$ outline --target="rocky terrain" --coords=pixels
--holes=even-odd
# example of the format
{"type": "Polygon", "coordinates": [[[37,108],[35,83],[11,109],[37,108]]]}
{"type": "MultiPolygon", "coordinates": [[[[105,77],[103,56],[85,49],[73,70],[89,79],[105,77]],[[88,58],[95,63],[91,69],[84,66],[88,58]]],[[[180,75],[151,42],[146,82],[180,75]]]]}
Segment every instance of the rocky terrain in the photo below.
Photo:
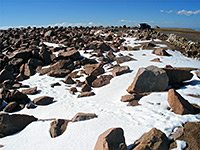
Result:
{"type": "Polygon", "coordinates": [[[176,148],[183,149],[199,149],[200,113],[199,93],[200,85],[200,46],[199,42],[192,42],[182,37],[176,35],[160,33],[153,29],[140,29],[136,27],[100,27],[58,27],[38,28],[32,27],[16,29],[0,30],[0,85],[1,89],[0,94],[0,137],[2,141],[0,148],[5,149],[12,149],[12,143],[17,143],[17,137],[23,141],[21,146],[16,149],[23,149],[27,146],[31,149],[56,149],[52,146],[58,145],[59,149],[75,149],[116,150],[122,150],[159,149],[163,150],[176,148]],[[26,141],[25,139],[31,137],[33,141],[37,138],[42,143],[26,141]],[[64,136],[68,136],[69,142],[63,142],[64,136]],[[44,139],[42,133],[38,135],[45,128],[44,139]],[[74,138],[75,134],[80,137],[74,138]],[[191,58],[184,57],[183,54],[191,58]],[[181,53],[177,52],[178,49],[181,53]]]}

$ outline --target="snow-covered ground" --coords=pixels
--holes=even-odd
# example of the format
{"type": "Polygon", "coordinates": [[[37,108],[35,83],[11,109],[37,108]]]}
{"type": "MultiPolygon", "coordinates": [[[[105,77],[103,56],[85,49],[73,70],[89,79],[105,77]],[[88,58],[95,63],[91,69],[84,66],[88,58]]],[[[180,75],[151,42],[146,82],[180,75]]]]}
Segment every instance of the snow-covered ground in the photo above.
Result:
{"type": "MultiPolygon", "coordinates": [[[[97,94],[94,96],[83,98],[77,98],[77,95],[71,95],[67,89],[69,88],[67,85],[60,81],[63,78],[54,78],[46,75],[40,76],[38,73],[22,83],[33,87],[37,86],[41,93],[30,96],[31,100],[40,96],[50,96],[55,98],[55,102],[47,106],[39,106],[35,109],[28,109],[26,108],[16,113],[32,115],[40,119],[48,119],[52,118],[61,119],[71,119],[77,112],[92,113],[96,113],[99,117],[91,120],[69,123],[67,129],[62,135],[55,138],[51,138],[49,133],[50,125],[50,121],[42,122],[43,121],[34,122],[29,125],[19,133],[1,139],[0,144],[5,146],[1,149],[10,150],[58,150],[90,150],[94,149],[98,136],[106,130],[112,127],[119,127],[123,128],[127,145],[132,144],[146,132],[155,127],[163,131],[168,136],[179,126],[186,122],[191,121],[195,122],[200,120],[200,115],[177,115],[167,109],[169,106],[167,100],[167,92],[156,92],[142,98],[139,102],[142,105],[133,107],[131,106],[125,106],[128,104],[120,101],[122,95],[128,94],[126,90],[133,80],[139,67],[146,67],[150,65],[155,65],[159,67],[163,67],[166,65],[171,65],[174,67],[191,67],[200,69],[200,63],[199,61],[183,56],[180,52],[168,50],[167,52],[173,55],[169,57],[163,56],[157,56],[152,54],[152,50],[140,50],[136,51],[120,51],[124,55],[133,54],[133,58],[138,60],[124,63],[121,66],[128,65],[133,72],[118,76],[113,78],[110,84],[99,88],[94,88],[93,91],[97,94]],[[58,82],[62,85],[51,88],[50,84],[54,83],[58,82]],[[161,62],[151,62],[149,61],[155,58],[160,58],[161,62]]],[[[199,99],[187,96],[187,94],[196,94],[200,95],[200,80],[198,79],[193,71],[194,75],[190,82],[190,84],[177,90],[182,96],[190,102],[200,105],[199,99]]],[[[130,38],[126,41],[131,46],[139,44],[141,42],[133,42],[136,40],[130,38]]],[[[181,148],[184,147],[184,142],[178,141],[181,148]]],[[[107,75],[110,70],[106,70],[107,75]]]]}

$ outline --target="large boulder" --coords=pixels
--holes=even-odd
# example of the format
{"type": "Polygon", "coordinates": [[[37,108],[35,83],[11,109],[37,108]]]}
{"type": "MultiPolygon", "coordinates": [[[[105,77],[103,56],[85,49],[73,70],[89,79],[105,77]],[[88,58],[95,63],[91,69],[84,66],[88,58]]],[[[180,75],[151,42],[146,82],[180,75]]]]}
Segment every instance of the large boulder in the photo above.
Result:
{"type": "Polygon", "coordinates": [[[191,104],[186,100],[175,90],[174,89],[170,89],[168,92],[168,102],[171,108],[174,113],[182,115],[187,114],[193,114],[194,112],[194,108],[192,104],[191,104]]]}
{"type": "Polygon", "coordinates": [[[16,133],[22,130],[29,124],[34,121],[35,121],[39,120],[33,116],[18,114],[11,114],[13,115],[5,114],[0,114],[0,138],[16,133]]]}
{"type": "Polygon", "coordinates": [[[101,75],[101,76],[97,78],[97,79],[92,82],[92,86],[95,87],[101,87],[110,83],[110,80],[114,77],[111,75],[101,75]]]}
{"type": "Polygon", "coordinates": [[[99,136],[96,144],[94,149],[97,150],[127,150],[127,147],[125,141],[124,132],[122,128],[111,128],[107,130],[100,135],[99,136]]]}
{"type": "Polygon", "coordinates": [[[169,148],[169,144],[170,142],[166,135],[161,131],[155,128],[152,128],[149,132],[145,133],[141,138],[134,143],[132,148],[130,149],[133,150],[168,150],[169,148]]]}
{"type": "Polygon", "coordinates": [[[52,138],[54,138],[63,134],[65,131],[67,127],[69,120],[59,119],[57,120],[56,120],[52,122],[51,121],[50,128],[50,134],[52,138]]]}
{"type": "Polygon", "coordinates": [[[97,47],[98,48],[101,50],[106,51],[112,50],[111,49],[111,47],[105,43],[99,43],[97,47]]]}
{"type": "Polygon", "coordinates": [[[193,76],[192,72],[191,74],[190,71],[190,70],[183,68],[175,68],[169,65],[166,65],[168,66],[164,66],[166,67],[162,69],[165,70],[169,79],[169,85],[173,85],[178,83],[182,83],[183,81],[190,80],[193,76]]]}
{"type": "Polygon", "coordinates": [[[165,71],[162,69],[155,66],[149,66],[146,68],[139,68],[139,69],[134,80],[130,86],[128,87],[127,91],[130,93],[138,93],[151,92],[155,92],[162,91],[166,90],[168,86],[168,82],[169,80],[167,75],[165,71]]]}

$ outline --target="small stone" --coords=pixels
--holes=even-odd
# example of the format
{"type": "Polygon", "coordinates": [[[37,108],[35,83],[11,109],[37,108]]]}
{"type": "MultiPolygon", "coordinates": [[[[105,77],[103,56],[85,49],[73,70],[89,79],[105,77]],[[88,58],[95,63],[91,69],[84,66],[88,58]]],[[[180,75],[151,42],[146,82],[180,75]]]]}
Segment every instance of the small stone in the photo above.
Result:
{"type": "Polygon", "coordinates": [[[40,97],[39,97],[33,100],[33,103],[39,105],[48,105],[52,103],[53,103],[54,98],[52,97],[46,96],[42,96],[40,97]]]}
{"type": "Polygon", "coordinates": [[[77,113],[72,119],[72,122],[82,121],[87,120],[89,120],[97,117],[98,116],[94,113],[82,113],[81,112],[77,113]]]}
{"type": "Polygon", "coordinates": [[[29,109],[33,109],[37,107],[36,105],[32,104],[28,104],[27,107],[29,109]]]}
{"type": "Polygon", "coordinates": [[[64,82],[64,83],[69,84],[74,84],[75,82],[70,76],[66,76],[64,82]]]}
{"type": "Polygon", "coordinates": [[[93,92],[83,92],[77,96],[79,97],[77,98],[85,97],[94,96],[96,94],[93,92]]]}

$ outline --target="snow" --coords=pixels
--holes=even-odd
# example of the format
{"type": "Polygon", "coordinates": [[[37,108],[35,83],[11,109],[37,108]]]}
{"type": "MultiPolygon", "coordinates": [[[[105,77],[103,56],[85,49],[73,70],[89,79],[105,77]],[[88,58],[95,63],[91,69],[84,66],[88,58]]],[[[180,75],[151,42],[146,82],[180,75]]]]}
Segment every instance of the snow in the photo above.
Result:
{"type": "Polygon", "coordinates": [[[171,149],[174,150],[183,150],[187,145],[185,141],[177,140],[176,139],[177,148],[171,149]]]}
{"type": "MultiPolygon", "coordinates": [[[[41,119],[48,119],[52,118],[61,119],[71,119],[77,112],[92,113],[96,113],[99,118],[79,122],[69,123],[65,132],[60,136],[55,138],[51,138],[49,133],[50,121],[41,122],[43,121],[34,122],[29,125],[23,130],[16,134],[2,138],[0,144],[5,146],[1,149],[10,150],[10,149],[21,150],[27,149],[32,150],[42,150],[44,149],[53,150],[57,149],[62,150],[90,150],[94,149],[98,136],[106,130],[112,127],[119,127],[123,128],[127,146],[131,145],[145,133],[154,127],[158,128],[168,136],[178,127],[189,121],[195,122],[200,121],[200,115],[178,115],[167,109],[169,106],[167,100],[167,92],[156,92],[142,98],[139,102],[142,105],[133,107],[127,106],[127,103],[120,101],[122,95],[128,94],[126,90],[133,80],[137,72],[140,67],[146,67],[150,65],[155,65],[159,67],[163,67],[166,65],[171,65],[174,67],[191,67],[200,69],[200,62],[196,60],[183,56],[180,52],[169,50],[166,51],[173,56],[167,57],[163,56],[159,56],[152,54],[152,50],[140,50],[136,51],[119,51],[124,55],[133,54],[133,58],[138,60],[124,63],[123,62],[122,66],[128,65],[133,72],[118,76],[113,78],[110,84],[100,88],[94,88],[93,91],[97,94],[94,96],[83,98],[77,98],[78,93],[72,96],[69,92],[69,86],[60,81],[64,78],[55,78],[45,75],[41,76],[37,73],[29,79],[22,82],[24,84],[30,85],[31,88],[37,86],[40,93],[36,95],[31,95],[29,96],[31,100],[40,96],[50,96],[55,98],[55,102],[47,106],[39,106],[35,109],[27,109],[27,108],[15,113],[32,115],[41,119]],[[51,88],[50,84],[54,83],[58,82],[62,85],[51,88]],[[160,58],[161,62],[151,62],[149,61],[155,58],[160,58]],[[142,55],[146,53],[146,57],[142,55]]],[[[178,90],[177,91],[190,102],[200,105],[200,100],[186,95],[188,94],[196,94],[200,95],[200,81],[196,76],[194,70],[193,72],[194,76],[189,82],[192,83],[178,90]]],[[[142,41],[135,41],[135,38],[126,38],[127,42],[133,47],[142,41]]],[[[181,149],[184,147],[184,142],[177,141],[178,148],[181,149]]],[[[57,46],[50,43],[45,42],[46,45],[51,46],[57,46]]],[[[81,55],[88,57],[88,54],[81,53],[81,55]]],[[[106,74],[111,73],[107,69],[106,74]]],[[[81,77],[82,82],[85,77],[81,77]]],[[[119,53],[115,53],[117,56],[119,53]]]]}

